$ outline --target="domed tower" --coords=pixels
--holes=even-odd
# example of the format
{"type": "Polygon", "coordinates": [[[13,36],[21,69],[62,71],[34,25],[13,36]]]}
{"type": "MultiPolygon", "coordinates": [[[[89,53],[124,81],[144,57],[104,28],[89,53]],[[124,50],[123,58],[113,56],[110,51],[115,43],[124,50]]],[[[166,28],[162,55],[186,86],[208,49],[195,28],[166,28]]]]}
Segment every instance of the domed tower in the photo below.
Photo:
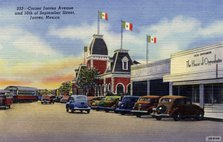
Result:
{"type": "Polygon", "coordinates": [[[107,46],[103,38],[103,35],[93,35],[93,38],[89,46],[88,45],[87,58],[86,63],[88,68],[94,68],[98,70],[99,72],[99,74],[103,74],[106,71],[108,59],[109,59],[108,55],[108,51],[107,46]]]}

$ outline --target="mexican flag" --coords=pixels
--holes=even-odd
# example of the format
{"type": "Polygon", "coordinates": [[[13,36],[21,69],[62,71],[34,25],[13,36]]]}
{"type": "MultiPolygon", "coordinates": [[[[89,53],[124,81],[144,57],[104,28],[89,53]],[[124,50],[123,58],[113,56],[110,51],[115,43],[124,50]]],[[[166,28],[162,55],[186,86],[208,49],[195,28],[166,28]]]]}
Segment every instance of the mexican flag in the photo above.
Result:
{"type": "Polygon", "coordinates": [[[122,21],[122,27],[123,29],[132,31],[133,27],[133,24],[125,21],[122,21]]]}
{"type": "Polygon", "coordinates": [[[108,14],[105,12],[99,12],[99,15],[100,19],[108,20],[108,14]]]}
{"type": "Polygon", "coordinates": [[[156,37],[152,36],[148,36],[147,40],[148,40],[149,43],[156,43],[157,40],[156,37]]]}

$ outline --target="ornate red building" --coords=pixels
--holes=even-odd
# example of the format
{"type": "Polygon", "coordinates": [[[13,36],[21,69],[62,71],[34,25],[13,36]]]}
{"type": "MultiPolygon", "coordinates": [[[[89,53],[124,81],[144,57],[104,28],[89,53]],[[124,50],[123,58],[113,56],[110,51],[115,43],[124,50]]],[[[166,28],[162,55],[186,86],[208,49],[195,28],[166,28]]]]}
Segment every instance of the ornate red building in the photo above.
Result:
{"type": "MultiPolygon", "coordinates": [[[[76,72],[76,76],[75,78],[77,81],[78,77],[79,72],[80,73],[81,69],[86,67],[89,68],[95,68],[99,73],[99,80],[94,90],[94,95],[105,95],[109,92],[113,93],[114,94],[119,94],[123,95],[126,94],[130,94],[131,85],[130,84],[130,73],[131,65],[133,64],[132,60],[129,55],[128,50],[123,49],[119,49],[115,50],[113,56],[111,57],[108,56],[108,49],[106,44],[103,38],[103,35],[93,35],[93,39],[92,40],[87,48],[86,64],[81,64],[79,68],[80,69],[75,70],[76,72]]],[[[74,83],[75,85],[75,81],[74,79],[74,83]]],[[[73,93],[77,93],[79,92],[75,92],[73,93]]]]}

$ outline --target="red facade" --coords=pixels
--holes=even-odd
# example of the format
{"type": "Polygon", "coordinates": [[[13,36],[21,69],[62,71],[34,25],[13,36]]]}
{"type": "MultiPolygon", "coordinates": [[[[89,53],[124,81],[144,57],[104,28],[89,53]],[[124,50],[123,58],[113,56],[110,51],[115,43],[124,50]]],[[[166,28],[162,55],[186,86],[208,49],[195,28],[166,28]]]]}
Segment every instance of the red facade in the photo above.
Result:
{"type": "Polygon", "coordinates": [[[127,88],[130,82],[130,78],[118,77],[114,77],[114,92],[117,93],[116,91],[117,89],[117,85],[119,84],[124,85],[124,94],[128,93],[127,92],[127,88]]]}
{"type": "Polygon", "coordinates": [[[93,67],[99,71],[99,74],[103,74],[105,72],[107,65],[107,61],[97,60],[93,60],[93,67]]]}

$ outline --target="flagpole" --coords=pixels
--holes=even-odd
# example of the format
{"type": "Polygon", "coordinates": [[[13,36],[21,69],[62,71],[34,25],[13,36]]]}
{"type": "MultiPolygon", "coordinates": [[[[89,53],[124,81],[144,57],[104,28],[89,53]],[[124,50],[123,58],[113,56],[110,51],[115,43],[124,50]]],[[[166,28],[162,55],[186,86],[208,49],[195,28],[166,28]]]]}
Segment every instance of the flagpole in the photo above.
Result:
{"type": "Polygon", "coordinates": [[[121,50],[123,46],[123,29],[122,25],[123,21],[121,19],[121,50]]]}
{"type": "Polygon", "coordinates": [[[98,36],[100,33],[100,11],[98,9],[98,22],[97,26],[98,24],[97,31],[98,36]]]}
{"type": "Polygon", "coordinates": [[[149,53],[148,48],[148,35],[146,35],[146,63],[148,66],[148,51],[149,53]]]}

